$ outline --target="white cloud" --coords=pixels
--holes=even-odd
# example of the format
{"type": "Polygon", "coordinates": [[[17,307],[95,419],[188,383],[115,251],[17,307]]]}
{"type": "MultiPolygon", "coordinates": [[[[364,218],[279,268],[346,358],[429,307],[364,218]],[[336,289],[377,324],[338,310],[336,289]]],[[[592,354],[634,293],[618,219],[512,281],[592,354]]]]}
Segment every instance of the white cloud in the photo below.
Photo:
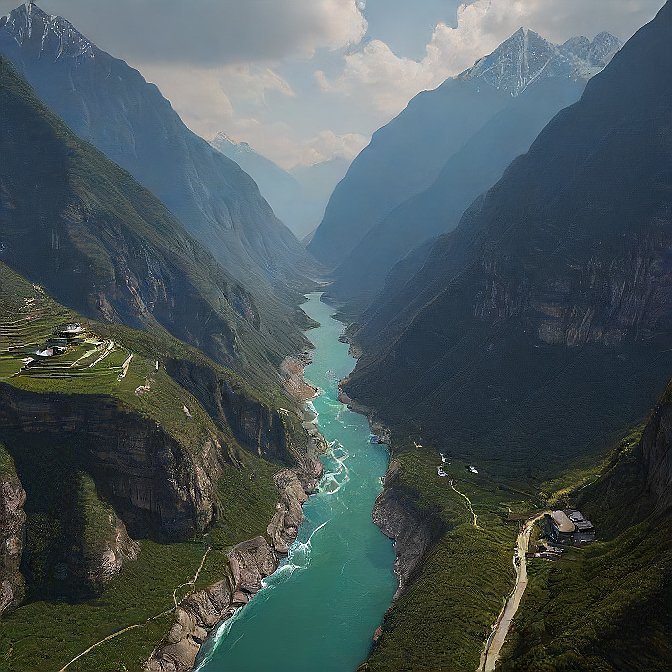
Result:
{"type": "MultiPolygon", "coordinates": [[[[171,62],[212,67],[227,63],[256,62],[295,56],[309,57],[318,48],[335,49],[359,43],[366,32],[367,25],[361,10],[354,0],[43,0],[38,3],[46,11],[67,17],[84,33],[106,51],[138,64],[171,62]]],[[[0,14],[6,13],[19,4],[19,0],[0,0],[0,14]]]]}
{"type": "Polygon", "coordinates": [[[562,41],[581,32],[591,37],[604,29],[627,39],[636,29],[652,17],[662,4],[661,0],[581,0],[476,0],[458,7],[456,27],[438,23],[421,61],[397,56],[384,42],[377,40],[370,41],[358,50],[345,56],[344,69],[340,75],[330,80],[320,69],[314,74],[323,92],[364,100],[368,98],[387,119],[398,113],[414,95],[423,90],[434,88],[450,77],[469,67],[479,58],[491,52],[503,41],[523,25],[555,41],[562,41]]]}
{"type": "Polygon", "coordinates": [[[312,165],[340,156],[351,160],[365,147],[369,140],[366,136],[354,133],[337,134],[327,129],[308,137],[303,137],[300,130],[285,123],[280,122],[265,124],[253,118],[232,118],[225,131],[236,141],[249,141],[253,148],[288,170],[298,165],[312,165]]]}

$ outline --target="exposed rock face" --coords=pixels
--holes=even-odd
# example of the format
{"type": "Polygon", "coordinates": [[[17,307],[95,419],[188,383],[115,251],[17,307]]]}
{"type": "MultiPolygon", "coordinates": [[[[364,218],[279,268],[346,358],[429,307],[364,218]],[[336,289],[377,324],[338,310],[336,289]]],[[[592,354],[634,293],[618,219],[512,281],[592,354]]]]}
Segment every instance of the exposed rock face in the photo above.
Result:
{"type": "Polygon", "coordinates": [[[219,473],[219,443],[214,435],[205,444],[188,451],[161,427],[124,407],[119,401],[106,397],[46,394],[35,394],[18,390],[7,385],[0,385],[0,437],[9,446],[29,448],[33,441],[67,441],[77,446],[77,461],[94,479],[96,486],[124,520],[134,537],[148,535],[161,539],[184,539],[208,527],[215,513],[214,484],[219,473]]]}
{"type": "Polygon", "coordinates": [[[100,590],[121,572],[124,562],[137,559],[140,549],[139,543],[130,538],[123,522],[116,518],[113,535],[107,540],[105,548],[94,565],[89,567],[89,573],[86,579],[87,583],[96,587],[100,590]]]}
{"type": "Polygon", "coordinates": [[[175,621],[168,635],[146,663],[145,668],[148,672],[187,672],[193,668],[200,648],[211,630],[222,620],[231,616],[237,608],[244,605],[261,587],[263,579],[273,573],[279,564],[272,548],[262,536],[251,540],[237,545],[228,556],[229,564],[225,579],[203,590],[191,594],[181,602],[175,613],[175,621]]]}
{"type": "Polygon", "coordinates": [[[168,635],[153,653],[145,666],[146,672],[187,672],[193,669],[200,647],[214,627],[231,616],[237,608],[244,606],[262,588],[262,580],[277,569],[280,556],[284,555],[298,534],[298,528],[303,520],[302,504],[307,501],[309,492],[316,486],[321,470],[321,463],[315,459],[311,470],[284,470],[275,475],[275,482],[281,494],[281,499],[268,529],[270,543],[262,536],[235,546],[228,557],[228,566],[225,579],[201,591],[191,594],[182,601],[175,612],[175,620],[168,635]]]}
{"type": "Polygon", "coordinates": [[[281,417],[277,412],[252,398],[241,388],[222,376],[210,367],[197,365],[188,360],[170,360],[166,362],[166,370],[173,378],[198,399],[216,423],[226,431],[230,428],[233,432],[236,439],[243,448],[263,458],[290,464],[292,460],[288,447],[287,438],[281,417]]]}
{"type": "Polygon", "coordinates": [[[23,509],[26,495],[17,476],[11,472],[0,474],[0,617],[5,611],[17,607],[23,598],[25,590],[25,582],[20,570],[26,516],[23,509]]]}
{"type": "Polygon", "coordinates": [[[394,540],[396,557],[395,570],[399,580],[399,587],[395,595],[395,600],[406,587],[413,573],[434,541],[438,539],[444,530],[444,524],[438,515],[430,511],[424,511],[417,506],[417,494],[402,486],[398,483],[399,464],[393,460],[385,477],[384,489],[377,499],[372,514],[373,521],[385,535],[394,540]]]}
{"type": "Polygon", "coordinates": [[[266,530],[277,553],[286,554],[290,546],[297,537],[299,526],[303,520],[302,505],[308,500],[308,495],[294,470],[284,470],[275,475],[274,480],[276,485],[281,493],[281,500],[276,506],[276,511],[266,530]]]}
{"type": "Polygon", "coordinates": [[[638,458],[643,465],[645,477],[645,489],[653,496],[655,503],[655,511],[659,513],[670,512],[672,508],[672,387],[670,387],[663,399],[656,408],[644,431],[637,450],[638,458]]]}

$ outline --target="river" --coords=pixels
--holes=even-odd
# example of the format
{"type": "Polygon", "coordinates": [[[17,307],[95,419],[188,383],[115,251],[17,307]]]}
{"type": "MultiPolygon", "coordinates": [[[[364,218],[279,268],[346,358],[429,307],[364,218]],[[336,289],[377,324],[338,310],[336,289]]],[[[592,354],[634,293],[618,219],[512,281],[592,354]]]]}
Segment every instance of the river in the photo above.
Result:
{"type": "Polygon", "coordinates": [[[322,458],[326,470],[318,491],[304,506],[305,520],[286,560],[249,604],[221,627],[204,647],[199,672],[354,672],[367,656],[373,635],[392,599],[398,583],[393,571],[394,553],[392,544],[371,521],[372,506],[382,487],[380,479],[387,469],[389,454],[384,446],[370,444],[370,429],[366,418],[351,411],[338,401],[338,381],[347,375],[355,365],[346,345],[338,340],[343,331],[343,324],[332,318],[333,309],[321,302],[319,293],[310,294],[302,309],[321,326],[307,333],[315,348],[312,362],[306,369],[304,377],[321,391],[313,402],[319,429],[330,445],[330,452],[322,458]]]}

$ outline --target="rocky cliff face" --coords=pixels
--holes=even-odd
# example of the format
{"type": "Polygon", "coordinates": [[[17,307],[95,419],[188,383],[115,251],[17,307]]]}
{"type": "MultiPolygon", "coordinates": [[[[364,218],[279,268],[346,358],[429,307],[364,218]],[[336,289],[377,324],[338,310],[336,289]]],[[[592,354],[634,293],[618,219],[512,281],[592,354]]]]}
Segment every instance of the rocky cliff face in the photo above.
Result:
{"type": "Polygon", "coordinates": [[[438,239],[420,271],[395,294],[386,296],[353,339],[365,352],[344,388],[350,396],[375,409],[391,427],[430,439],[452,454],[488,462],[488,469],[506,477],[538,479],[585,454],[608,449],[611,437],[636,424],[652,405],[669,378],[670,356],[666,344],[672,331],[672,279],[669,250],[672,244],[672,198],[669,190],[672,98],[670,79],[660,76],[661,67],[672,67],[669,43],[672,33],[672,5],[666,4],[655,21],[640,30],[601,73],[589,81],[581,101],[559,113],[536,139],[529,152],[515,160],[494,187],[472,204],[455,231],[438,239]],[[596,437],[595,426],[604,428],[600,438],[596,437]]]}
{"type": "Polygon", "coordinates": [[[31,445],[68,445],[71,449],[73,464],[90,474],[99,490],[124,520],[133,536],[150,536],[160,539],[183,539],[207,528],[215,514],[214,484],[219,472],[220,446],[215,436],[188,451],[156,423],[125,408],[119,401],[104,397],[71,395],[35,394],[18,390],[7,385],[0,385],[0,435],[16,458],[20,478],[23,464],[29,465],[31,445]]]}
{"type": "Polygon", "coordinates": [[[660,514],[672,514],[672,386],[666,393],[654,411],[644,430],[636,452],[637,457],[643,469],[644,477],[644,493],[649,493],[653,500],[654,512],[660,514]]]}
{"type": "Polygon", "coordinates": [[[270,541],[262,536],[237,545],[228,556],[228,566],[223,580],[185,598],[176,609],[174,622],[168,634],[155,650],[145,665],[146,672],[188,672],[193,669],[201,646],[216,626],[231,617],[237,609],[246,605],[261,588],[263,579],[271,574],[277,569],[280,557],[286,554],[291,543],[296,539],[299,526],[303,520],[302,506],[316,486],[321,472],[321,462],[314,460],[310,469],[283,470],[274,477],[280,494],[280,500],[267,530],[270,541]]]}
{"type": "Polygon", "coordinates": [[[402,593],[416,569],[433,543],[441,536],[445,526],[439,516],[430,511],[424,511],[417,505],[417,494],[400,485],[398,481],[399,464],[393,461],[385,477],[384,488],[375,503],[372,516],[375,524],[382,530],[384,534],[394,540],[396,557],[395,570],[399,580],[399,587],[395,595],[395,599],[402,593]]]}
{"type": "Polygon", "coordinates": [[[23,598],[25,590],[25,582],[21,570],[21,554],[24,540],[26,515],[23,509],[25,502],[26,494],[16,474],[13,464],[4,451],[4,447],[0,444],[0,459],[6,455],[7,460],[2,460],[3,468],[0,474],[0,617],[5,612],[19,605],[23,598]]]}
{"type": "Polygon", "coordinates": [[[294,456],[290,454],[285,428],[278,412],[266,406],[246,393],[229,379],[217,374],[215,369],[186,360],[167,360],[166,365],[167,372],[186,389],[199,400],[210,416],[224,431],[232,431],[240,446],[263,458],[287,464],[293,463],[294,456]]]}

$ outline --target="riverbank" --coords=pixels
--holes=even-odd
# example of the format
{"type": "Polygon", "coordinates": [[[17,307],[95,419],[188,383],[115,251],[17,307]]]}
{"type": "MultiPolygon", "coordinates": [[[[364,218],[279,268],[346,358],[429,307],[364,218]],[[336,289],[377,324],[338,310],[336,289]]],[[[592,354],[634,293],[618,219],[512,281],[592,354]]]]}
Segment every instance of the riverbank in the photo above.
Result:
{"type": "MultiPolygon", "coordinates": [[[[203,645],[230,618],[249,603],[264,585],[264,580],[278,570],[290,547],[297,537],[304,518],[303,506],[316,491],[323,472],[323,466],[318,457],[329,448],[315,425],[315,415],[306,404],[302,412],[302,424],[309,438],[308,448],[305,455],[297,453],[296,449],[289,447],[297,462],[297,467],[278,471],[273,478],[279,497],[273,516],[267,525],[266,535],[239,543],[227,555],[227,563],[223,571],[221,580],[198,591],[192,592],[175,605],[174,619],[169,631],[144,665],[146,672],[188,672],[194,669],[203,645]]],[[[286,390],[295,401],[303,404],[317,395],[318,390],[303,379],[304,370],[311,362],[310,352],[306,351],[298,355],[284,359],[281,370],[286,390]]],[[[292,413],[287,409],[280,409],[286,414],[292,413]]]]}
{"type": "Polygon", "coordinates": [[[217,631],[216,637],[211,637],[199,671],[230,669],[239,672],[313,672],[317,663],[324,672],[352,672],[368,655],[374,634],[392,600],[398,582],[393,572],[394,551],[391,543],[372,522],[371,513],[374,503],[382,488],[381,480],[387,469],[389,457],[386,447],[370,443],[370,429],[366,418],[352,412],[338,400],[338,381],[349,374],[355,363],[348,353],[348,347],[339,340],[344,325],[331,317],[334,311],[315,294],[310,296],[303,309],[321,326],[308,334],[315,347],[311,353],[312,361],[304,367],[307,384],[320,390],[320,394],[308,403],[309,417],[329,443],[329,452],[322,457],[325,471],[317,492],[303,507],[304,521],[295,542],[288,547],[288,555],[276,572],[263,580],[263,587],[251,602],[217,631]],[[302,646],[296,646],[298,636],[302,646]]]}
{"type": "Polygon", "coordinates": [[[260,536],[236,545],[227,556],[228,563],[223,572],[222,580],[203,589],[189,594],[176,606],[173,623],[167,635],[152,653],[145,665],[146,672],[188,672],[194,669],[201,649],[207,638],[240,609],[246,606],[261,589],[265,579],[277,570],[290,545],[294,542],[303,519],[302,506],[315,491],[322,473],[322,463],[315,457],[322,444],[313,442],[314,457],[309,455],[301,466],[280,471],[273,478],[280,495],[273,517],[267,526],[267,537],[260,536]]]}

